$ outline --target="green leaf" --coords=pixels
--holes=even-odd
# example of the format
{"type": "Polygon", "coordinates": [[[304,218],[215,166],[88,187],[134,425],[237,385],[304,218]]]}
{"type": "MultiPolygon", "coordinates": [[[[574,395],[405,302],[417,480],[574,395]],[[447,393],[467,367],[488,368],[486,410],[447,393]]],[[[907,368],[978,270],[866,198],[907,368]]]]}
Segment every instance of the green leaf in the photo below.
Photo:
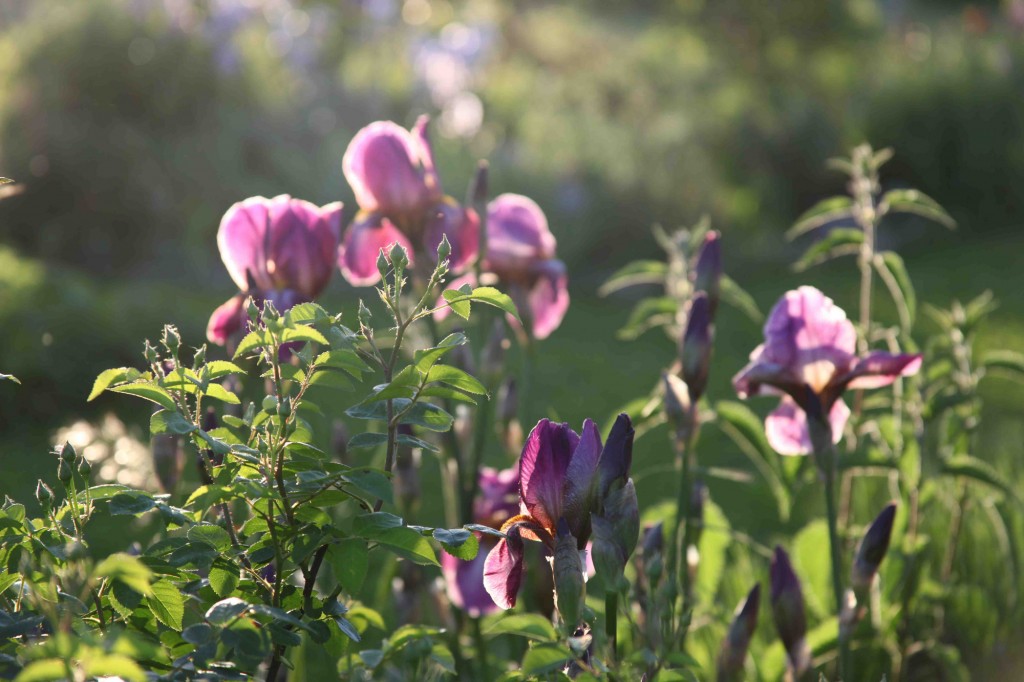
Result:
{"type": "Polygon", "coordinates": [[[764,317],[753,298],[731,278],[723,274],[720,280],[720,294],[722,301],[744,313],[752,321],[759,324],[763,321],[764,317]]]}
{"type": "Polygon", "coordinates": [[[151,570],[136,557],[125,553],[116,553],[107,557],[94,568],[94,576],[120,581],[142,595],[151,595],[151,582],[153,575],[151,570]]]}
{"type": "Polygon", "coordinates": [[[12,382],[20,385],[21,381],[15,376],[10,374],[6,374],[0,373],[0,381],[12,381],[12,382]]]}
{"type": "Polygon", "coordinates": [[[329,351],[322,353],[315,359],[313,364],[318,367],[330,367],[343,370],[357,378],[370,369],[365,362],[354,351],[345,349],[338,349],[329,351]]]}
{"type": "Polygon", "coordinates": [[[557,639],[558,635],[551,623],[548,619],[538,614],[523,613],[507,615],[493,622],[485,629],[484,634],[491,636],[507,634],[512,634],[540,641],[551,642],[557,639]]]}
{"type": "Polygon", "coordinates": [[[107,591],[106,596],[111,607],[120,615],[126,619],[131,618],[135,609],[139,607],[142,602],[142,595],[124,584],[120,582],[114,582],[111,589],[107,591]]]}
{"type": "Polygon", "coordinates": [[[881,203],[883,210],[887,207],[889,212],[906,213],[918,215],[934,221],[950,229],[956,229],[956,221],[933,199],[920,191],[912,189],[901,189],[888,191],[882,196],[881,203]]]}
{"type": "Polygon", "coordinates": [[[390,529],[402,527],[404,522],[402,518],[386,512],[373,512],[358,516],[353,519],[352,533],[372,540],[376,540],[380,533],[390,529]]]}
{"type": "Polygon", "coordinates": [[[469,294],[456,290],[448,290],[443,292],[443,296],[450,305],[453,311],[465,319],[469,318],[469,307],[468,302],[480,302],[498,308],[511,315],[518,320],[520,319],[515,305],[510,297],[497,289],[492,287],[477,287],[469,294]],[[462,302],[467,302],[464,308],[462,302]]]}
{"type": "Polygon", "coordinates": [[[178,586],[169,580],[159,580],[152,585],[152,593],[145,598],[156,619],[166,626],[176,631],[180,632],[182,628],[182,622],[184,614],[184,597],[178,586]]]}
{"type": "Polygon", "coordinates": [[[194,431],[198,428],[176,411],[166,410],[161,410],[156,412],[151,416],[150,423],[150,429],[151,435],[155,435],[167,433],[178,435],[186,435],[194,431]]]}
{"type": "Polygon", "coordinates": [[[111,387],[110,386],[109,390],[120,393],[124,393],[145,399],[155,403],[169,410],[176,410],[177,406],[172,396],[165,389],[151,382],[140,381],[111,387]]]}
{"type": "Polygon", "coordinates": [[[149,511],[155,507],[155,500],[146,493],[133,490],[129,493],[120,493],[111,498],[108,504],[108,510],[111,515],[131,515],[136,516],[149,511]]]}
{"type": "Polygon", "coordinates": [[[784,521],[788,520],[791,506],[790,494],[783,478],[783,472],[779,458],[767,441],[761,421],[750,409],[741,403],[730,401],[719,401],[715,407],[718,427],[730,437],[758,470],[767,483],[776,502],[780,520],[784,521]]]}
{"type": "Polygon", "coordinates": [[[562,644],[544,643],[532,647],[528,650],[522,661],[522,670],[524,674],[532,676],[546,674],[561,669],[573,658],[569,649],[562,644]]]}
{"type": "Polygon", "coordinates": [[[210,607],[205,614],[205,619],[210,623],[214,625],[224,625],[235,619],[250,609],[250,604],[240,598],[230,597],[217,602],[210,607]]]}
{"type": "Polygon", "coordinates": [[[67,672],[63,659],[50,658],[31,662],[22,669],[18,675],[14,678],[15,682],[53,682],[67,679],[67,672]]]}
{"type": "Polygon", "coordinates": [[[406,527],[398,527],[384,530],[376,534],[373,539],[400,556],[418,564],[439,566],[434,550],[429,541],[413,529],[406,527]]]}
{"type": "Polygon", "coordinates": [[[194,543],[202,543],[210,546],[222,553],[227,551],[231,546],[231,541],[229,533],[224,529],[219,526],[211,524],[194,525],[188,530],[187,535],[188,539],[194,543]]]}
{"type": "MultiPolygon", "coordinates": [[[[400,423],[418,426],[431,431],[444,432],[448,430],[454,421],[453,417],[443,409],[427,402],[418,402],[401,418],[400,423]]],[[[397,405],[396,400],[396,412],[400,411],[405,407],[397,405]]]]}
{"type": "Polygon", "coordinates": [[[308,302],[298,304],[289,309],[284,316],[285,324],[290,326],[317,322],[329,319],[331,317],[324,308],[315,303],[308,302]]]}
{"type": "Polygon", "coordinates": [[[441,358],[455,348],[466,343],[467,339],[465,335],[461,333],[453,333],[444,338],[437,346],[430,348],[415,351],[414,356],[414,364],[417,370],[421,372],[426,372],[441,358]]]}
{"type": "Polygon", "coordinates": [[[210,569],[208,577],[211,589],[220,597],[225,597],[235,590],[239,582],[239,570],[229,562],[219,560],[214,562],[210,569]]]}
{"type": "Polygon", "coordinates": [[[350,595],[356,594],[362,586],[368,572],[368,549],[366,541],[358,538],[347,538],[327,547],[327,559],[340,586],[350,595]]]}
{"type": "Polygon", "coordinates": [[[215,380],[234,373],[243,374],[243,370],[235,364],[231,362],[222,360],[216,360],[207,363],[203,369],[208,375],[209,380],[215,380]]]}
{"type": "Polygon", "coordinates": [[[364,403],[400,398],[411,398],[414,392],[414,388],[420,384],[421,378],[415,367],[411,365],[404,368],[394,376],[391,382],[375,387],[374,392],[362,402],[364,403]]]}
{"type": "Polygon", "coordinates": [[[828,525],[823,519],[816,519],[803,528],[794,538],[792,553],[797,572],[804,584],[803,593],[811,609],[820,618],[826,618],[831,612],[833,598],[831,580],[831,565],[828,552],[822,549],[829,547],[828,525]]]}
{"type": "Polygon", "coordinates": [[[116,678],[125,682],[146,682],[148,678],[142,668],[129,657],[117,654],[91,654],[81,660],[85,678],[91,679],[99,677],[110,679],[116,678]]]}
{"type": "Polygon", "coordinates": [[[125,367],[120,367],[106,370],[99,374],[86,401],[92,401],[112,385],[124,383],[133,382],[143,376],[141,372],[133,368],[125,367]]]}
{"type": "Polygon", "coordinates": [[[1019,381],[1024,381],[1024,354],[1015,351],[1005,350],[987,352],[981,359],[981,364],[985,367],[987,375],[992,374],[996,376],[1001,376],[1019,381]]]}
{"type": "Polygon", "coordinates": [[[916,319],[916,294],[902,257],[890,250],[876,255],[874,262],[875,266],[890,292],[901,318],[901,322],[908,331],[916,319]]]}
{"type": "Polygon", "coordinates": [[[1018,496],[1015,486],[987,462],[969,455],[958,455],[950,458],[943,465],[943,472],[948,475],[956,476],[977,482],[995,489],[1003,493],[1009,499],[1021,505],[1021,500],[1018,496]]]}
{"type": "Polygon", "coordinates": [[[237,395],[229,391],[220,384],[216,383],[210,383],[207,387],[205,393],[206,396],[229,404],[240,404],[240,400],[237,395]]]}
{"type": "Polygon", "coordinates": [[[315,342],[324,345],[330,345],[326,337],[314,328],[306,325],[299,325],[295,327],[285,329],[281,335],[280,341],[284,343],[301,341],[308,342],[315,342]]]}
{"type": "Polygon", "coordinates": [[[617,271],[598,289],[598,295],[604,297],[610,294],[632,286],[650,284],[664,284],[668,269],[667,264],[661,261],[653,260],[639,260],[628,264],[617,271]]]}
{"type": "Polygon", "coordinates": [[[466,372],[453,366],[438,364],[434,364],[426,374],[426,383],[441,383],[475,395],[487,395],[486,389],[480,381],[466,372]]]}
{"type": "Polygon", "coordinates": [[[233,360],[250,354],[253,350],[258,350],[271,345],[272,341],[271,337],[266,330],[258,329],[249,332],[239,343],[233,356],[233,360]]]}
{"type": "Polygon", "coordinates": [[[388,503],[393,503],[393,487],[389,478],[384,473],[374,469],[358,470],[354,469],[344,473],[345,488],[353,487],[358,491],[375,499],[380,499],[388,503]]]}
{"type": "Polygon", "coordinates": [[[811,267],[845,255],[854,255],[859,252],[865,236],[861,230],[854,228],[837,228],[829,231],[827,235],[810,246],[793,266],[794,271],[801,272],[811,267]]]}
{"type": "Polygon", "coordinates": [[[463,561],[473,560],[479,552],[479,541],[470,531],[463,529],[435,529],[432,533],[433,538],[438,541],[447,553],[463,561]]]}
{"type": "Polygon", "coordinates": [[[646,298],[638,302],[632,311],[626,323],[617,333],[618,337],[625,340],[634,340],[650,329],[658,326],[674,322],[678,307],[676,299],[672,297],[664,296],[658,297],[646,298]]]}
{"type": "Polygon", "coordinates": [[[800,235],[818,228],[832,222],[846,219],[852,222],[852,215],[851,211],[853,204],[852,198],[845,196],[835,196],[819,202],[800,216],[794,224],[786,233],[786,238],[792,240],[800,235]]]}

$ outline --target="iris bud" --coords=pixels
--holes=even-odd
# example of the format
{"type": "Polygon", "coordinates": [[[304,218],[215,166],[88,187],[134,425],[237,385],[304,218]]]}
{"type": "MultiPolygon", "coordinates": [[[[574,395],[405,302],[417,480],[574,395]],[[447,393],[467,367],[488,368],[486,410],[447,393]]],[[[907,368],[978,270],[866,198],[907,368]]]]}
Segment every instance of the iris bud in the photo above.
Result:
{"type": "Polygon", "coordinates": [[[693,285],[695,291],[704,292],[708,297],[710,315],[713,319],[717,307],[720,295],[720,283],[722,271],[721,261],[720,234],[716,231],[709,231],[705,236],[704,241],[697,256],[693,271],[694,275],[693,285]]]}
{"type": "Polygon", "coordinates": [[[771,602],[774,620],[779,636],[783,643],[795,678],[799,678],[810,666],[810,652],[805,639],[806,631],[806,620],[804,600],[800,581],[794,571],[787,553],[782,548],[777,546],[770,567],[771,589],[771,602]]]}
{"type": "Polygon", "coordinates": [[[36,493],[36,498],[39,503],[44,509],[48,509],[50,506],[54,497],[54,494],[51,488],[44,482],[40,479],[37,484],[36,493]]]}
{"type": "Polygon", "coordinates": [[[717,674],[716,678],[718,682],[729,682],[735,680],[741,680],[748,648],[757,624],[757,620],[760,603],[760,584],[755,584],[743,602],[738,606],[727,634],[721,645],[717,660],[717,674]]]}
{"type": "Polygon", "coordinates": [[[713,344],[713,330],[709,298],[703,293],[697,293],[691,301],[685,330],[681,342],[680,352],[682,368],[682,377],[688,387],[690,400],[695,403],[704,392],[707,383],[713,344]]]}
{"type": "Polygon", "coordinates": [[[62,447],[60,453],[60,460],[67,462],[72,462],[77,458],[77,454],[73,446],[67,440],[62,447]]]}
{"type": "Polygon", "coordinates": [[[585,596],[584,567],[576,538],[571,534],[567,521],[561,517],[558,522],[558,528],[553,560],[553,571],[556,605],[564,626],[570,632],[574,631],[580,620],[585,596]]]}
{"type": "Polygon", "coordinates": [[[851,585],[855,591],[859,593],[867,590],[874,579],[889,547],[896,509],[896,503],[889,503],[871,524],[860,543],[853,564],[851,575],[851,585]]]}

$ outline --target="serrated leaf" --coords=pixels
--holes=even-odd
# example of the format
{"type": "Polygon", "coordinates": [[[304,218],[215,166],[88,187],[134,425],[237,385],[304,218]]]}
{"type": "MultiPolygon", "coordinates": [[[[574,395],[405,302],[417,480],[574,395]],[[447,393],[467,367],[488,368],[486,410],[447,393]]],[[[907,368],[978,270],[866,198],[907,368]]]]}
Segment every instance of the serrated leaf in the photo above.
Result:
{"type": "Polygon", "coordinates": [[[129,493],[120,493],[110,498],[108,505],[108,510],[111,515],[139,515],[155,508],[155,500],[146,493],[134,490],[129,493]]]}
{"type": "Polygon", "coordinates": [[[240,400],[237,395],[229,391],[220,384],[216,383],[210,383],[207,387],[205,393],[206,396],[229,404],[240,404],[240,400]]]}
{"type": "Polygon", "coordinates": [[[330,316],[325,309],[316,303],[307,302],[297,304],[288,310],[284,316],[284,321],[286,325],[297,325],[321,321],[329,318],[330,316]]]}
{"type": "Polygon", "coordinates": [[[255,350],[259,350],[272,344],[272,340],[266,330],[258,329],[250,332],[243,337],[235,351],[233,359],[243,357],[255,350]]]}
{"type": "Polygon", "coordinates": [[[336,349],[319,354],[313,364],[318,367],[331,367],[345,371],[357,378],[370,369],[365,362],[353,351],[346,349],[336,349]]]}
{"type": "Polygon", "coordinates": [[[471,312],[471,305],[468,299],[465,295],[456,290],[448,290],[441,293],[448,304],[451,310],[457,315],[463,319],[468,320],[471,312]]]}
{"type": "Polygon", "coordinates": [[[829,231],[827,235],[810,246],[793,266],[794,271],[800,272],[838,257],[846,255],[854,255],[859,252],[860,247],[864,239],[864,235],[861,230],[853,228],[837,228],[829,231]]]}
{"type": "Polygon", "coordinates": [[[152,584],[152,593],[145,598],[156,619],[166,626],[176,631],[180,632],[182,628],[182,622],[184,614],[184,599],[179,587],[169,580],[159,580],[152,584]]]}
{"type": "Polygon", "coordinates": [[[429,541],[419,533],[407,527],[397,527],[378,532],[373,539],[393,552],[417,564],[439,566],[434,550],[429,541]]]}
{"type": "Polygon", "coordinates": [[[23,668],[14,679],[17,682],[54,682],[67,679],[67,669],[63,660],[56,658],[49,658],[30,662],[23,668]]]}
{"type": "Polygon", "coordinates": [[[151,592],[151,582],[153,575],[151,570],[136,557],[125,553],[116,553],[105,558],[94,569],[94,576],[120,581],[140,594],[148,596],[151,592]]]}
{"type": "Polygon", "coordinates": [[[469,294],[456,290],[447,290],[442,294],[454,312],[467,320],[469,316],[469,302],[480,302],[500,309],[519,320],[518,312],[514,303],[510,297],[497,289],[492,287],[477,287],[469,294]]]}
{"type": "Polygon", "coordinates": [[[188,539],[193,543],[203,543],[212,547],[222,553],[228,550],[231,546],[231,541],[230,536],[227,531],[219,526],[211,524],[194,525],[188,530],[187,535],[188,539]]]}
{"type": "Polygon", "coordinates": [[[428,371],[430,367],[445,355],[457,347],[466,343],[467,339],[465,335],[461,333],[448,334],[437,346],[431,348],[415,351],[414,356],[414,364],[417,370],[424,372],[428,371]]]}
{"type": "Polygon", "coordinates": [[[206,364],[203,369],[207,373],[210,380],[215,380],[234,373],[242,374],[245,372],[238,366],[230,361],[216,360],[206,364]]]}
{"type": "Polygon", "coordinates": [[[475,558],[479,551],[479,542],[474,534],[464,529],[434,529],[432,535],[441,545],[445,552],[463,561],[469,561],[475,558]]]}
{"type": "Polygon", "coordinates": [[[949,229],[956,229],[956,221],[933,199],[920,191],[912,189],[899,189],[887,192],[882,196],[881,205],[886,206],[890,212],[915,214],[937,222],[949,229]]]}
{"type": "Polygon", "coordinates": [[[250,604],[243,600],[235,597],[229,597],[214,604],[207,610],[204,617],[210,623],[217,625],[224,625],[235,619],[250,609],[250,604]]]}
{"type": "Polygon", "coordinates": [[[853,204],[852,198],[845,196],[836,196],[820,201],[801,215],[794,224],[786,233],[786,238],[791,240],[805,233],[836,221],[852,221],[852,215],[851,211],[853,204]]]}
{"type": "Polygon", "coordinates": [[[151,417],[150,422],[150,431],[151,435],[155,435],[167,433],[178,435],[186,435],[198,429],[198,427],[193,424],[176,411],[164,410],[156,411],[151,417]]]}
{"type": "Polygon", "coordinates": [[[347,538],[329,546],[327,552],[327,559],[332,568],[335,578],[344,590],[351,595],[356,594],[361,588],[366,577],[368,569],[368,549],[366,541],[358,538],[347,538]]]}
{"type": "Polygon", "coordinates": [[[401,517],[385,512],[373,512],[371,513],[363,514],[354,518],[352,530],[353,534],[361,536],[372,540],[376,540],[379,534],[387,530],[394,528],[402,527],[404,522],[401,517]]]}
{"type": "Polygon", "coordinates": [[[116,384],[134,382],[144,375],[134,368],[124,367],[107,369],[100,373],[96,379],[89,395],[86,401],[92,401],[111,386],[116,384]]]}
{"type": "Polygon", "coordinates": [[[487,395],[486,389],[480,381],[466,372],[453,366],[438,364],[434,364],[426,374],[426,383],[441,383],[475,395],[487,395]]]}
{"type": "Polygon", "coordinates": [[[599,296],[604,297],[610,294],[632,286],[650,284],[663,284],[669,268],[665,262],[653,260],[641,260],[632,262],[621,268],[609,277],[597,292],[599,296]]]}
{"type": "Polygon", "coordinates": [[[330,345],[326,337],[314,328],[306,325],[299,325],[294,327],[285,329],[282,333],[280,339],[282,343],[297,342],[315,342],[324,345],[330,345]]]}
{"type": "Polygon", "coordinates": [[[239,582],[239,570],[227,561],[215,561],[210,569],[208,577],[211,589],[220,597],[225,597],[235,590],[239,582]]]}
{"type": "Polygon", "coordinates": [[[371,496],[376,499],[380,499],[387,503],[393,503],[393,487],[389,478],[378,470],[366,469],[368,470],[350,470],[344,474],[345,488],[353,487],[362,492],[371,496]]]}
{"type": "Polygon", "coordinates": [[[118,654],[91,654],[81,660],[84,676],[89,679],[97,678],[112,679],[117,679],[124,682],[146,682],[148,678],[142,668],[129,657],[118,654]]]}
{"type": "Polygon", "coordinates": [[[139,397],[157,404],[169,410],[176,410],[177,406],[172,396],[165,389],[151,382],[140,381],[138,382],[130,383],[109,387],[110,391],[132,395],[139,397]]]}
{"type": "MultiPolygon", "coordinates": [[[[421,401],[417,403],[400,419],[400,423],[417,426],[435,432],[445,432],[452,426],[454,419],[450,414],[441,408],[430,403],[421,401]]],[[[402,411],[401,407],[396,404],[396,413],[402,411]]]]}

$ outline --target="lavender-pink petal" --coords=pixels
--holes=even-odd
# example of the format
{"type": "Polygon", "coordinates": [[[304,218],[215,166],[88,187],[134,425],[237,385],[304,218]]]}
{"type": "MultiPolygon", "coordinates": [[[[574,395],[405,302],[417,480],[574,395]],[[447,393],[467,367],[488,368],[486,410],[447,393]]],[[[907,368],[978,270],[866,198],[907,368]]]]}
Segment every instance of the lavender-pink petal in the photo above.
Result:
{"type": "Polygon", "coordinates": [[[245,307],[246,295],[240,294],[233,297],[215,309],[209,320],[207,327],[207,338],[211,343],[222,346],[226,344],[230,337],[244,328],[247,319],[245,307]]]}
{"type": "MultiPolygon", "coordinates": [[[[777,408],[770,413],[765,421],[766,436],[773,449],[780,454],[789,456],[810,454],[813,450],[806,414],[789,395],[783,396],[777,408]]],[[[832,430],[833,442],[837,443],[841,440],[846,423],[850,415],[850,410],[841,398],[835,401],[829,413],[829,419],[832,430]]]]}
{"type": "Polygon", "coordinates": [[[520,493],[524,512],[530,515],[547,529],[553,529],[557,520],[562,513],[562,493],[570,460],[580,441],[580,437],[565,423],[559,424],[543,418],[529,434],[520,459],[520,493]]]}
{"type": "Polygon", "coordinates": [[[534,338],[541,340],[546,338],[559,327],[568,309],[570,300],[565,266],[560,260],[551,259],[537,264],[532,270],[539,276],[530,291],[528,297],[534,338]]]}
{"type": "Polygon", "coordinates": [[[914,375],[919,371],[922,363],[922,356],[918,354],[893,354],[882,351],[876,351],[870,353],[858,360],[855,366],[842,380],[846,388],[857,389],[871,389],[886,386],[894,382],[898,377],[914,375]]]}
{"type": "Polygon", "coordinates": [[[424,235],[424,248],[432,259],[436,260],[437,249],[444,235],[452,249],[449,257],[449,268],[451,272],[459,273],[473,263],[478,253],[479,245],[479,217],[472,209],[462,207],[450,197],[428,210],[424,235]]]}
{"type": "Polygon", "coordinates": [[[488,244],[486,257],[489,269],[505,279],[521,279],[530,275],[530,270],[535,262],[555,258],[556,241],[549,229],[546,217],[536,202],[522,195],[514,194],[502,194],[489,203],[487,224],[488,244]]]}
{"type": "Polygon", "coordinates": [[[354,193],[360,208],[371,211],[378,211],[388,214],[408,214],[424,208],[430,200],[431,194],[424,177],[421,154],[422,142],[410,132],[390,121],[380,121],[371,124],[359,131],[348,146],[342,161],[343,172],[354,193]]]}
{"type": "Polygon", "coordinates": [[[441,565],[446,591],[453,605],[465,611],[472,617],[479,617],[497,611],[499,607],[487,592],[484,582],[485,565],[490,552],[497,545],[492,536],[477,534],[480,544],[480,550],[475,558],[469,561],[463,561],[445,552],[441,557],[441,565]]]}
{"type": "Polygon", "coordinates": [[[345,279],[355,286],[370,286],[381,280],[377,265],[377,258],[382,248],[386,255],[396,242],[405,248],[411,260],[413,252],[411,244],[406,236],[388,219],[377,213],[361,212],[347,231],[338,256],[338,263],[345,279]]]}
{"type": "Polygon", "coordinates": [[[501,540],[487,555],[484,566],[483,583],[487,593],[500,609],[510,609],[514,607],[522,581],[524,545],[517,525],[508,530],[507,537],[501,540]]]}

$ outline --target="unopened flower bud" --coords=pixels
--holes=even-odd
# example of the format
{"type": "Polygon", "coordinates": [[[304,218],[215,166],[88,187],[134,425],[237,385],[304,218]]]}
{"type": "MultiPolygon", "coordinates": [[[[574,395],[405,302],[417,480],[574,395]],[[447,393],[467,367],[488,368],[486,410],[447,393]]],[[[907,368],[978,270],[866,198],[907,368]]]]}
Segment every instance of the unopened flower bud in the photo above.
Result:
{"type": "Polygon", "coordinates": [[[662,521],[644,528],[643,536],[642,551],[645,561],[650,557],[662,553],[664,545],[664,526],[662,521]]]}
{"type": "Polygon", "coordinates": [[[193,370],[197,371],[205,364],[206,360],[207,346],[204,344],[196,349],[193,359],[193,370]]]}
{"type": "Polygon", "coordinates": [[[396,272],[396,277],[400,276],[400,272],[404,271],[409,262],[408,254],[404,246],[403,246],[396,241],[392,246],[388,257],[396,272]]]}
{"type": "Polygon", "coordinates": [[[67,440],[62,447],[59,456],[62,461],[69,462],[73,462],[77,458],[77,454],[73,446],[67,440]]]}
{"type": "Polygon", "coordinates": [[[564,626],[570,632],[574,631],[580,620],[585,596],[584,567],[577,541],[570,532],[568,523],[563,516],[559,519],[554,554],[552,561],[556,605],[564,626]]]}
{"type": "Polygon", "coordinates": [[[696,402],[704,392],[707,384],[713,345],[713,328],[711,320],[709,298],[702,292],[695,295],[691,301],[685,330],[681,341],[680,354],[683,380],[688,388],[691,401],[696,402]]]}
{"type": "Polygon", "coordinates": [[[256,325],[259,321],[260,317],[260,310],[254,298],[250,296],[247,301],[246,310],[248,318],[252,325],[256,325]]]}
{"type": "Polygon", "coordinates": [[[693,271],[693,285],[695,291],[704,292],[708,297],[710,316],[713,320],[718,305],[720,294],[720,282],[722,273],[720,239],[720,234],[716,231],[709,231],[705,236],[704,241],[697,256],[693,271]]]}
{"type": "Polygon", "coordinates": [[[174,325],[165,325],[161,341],[170,354],[176,359],[181,345],[181,337],[179,332],[174,325]]]}
{"type": "Polygon", "coordinates": [[[359,307],[357,316],[360,327],[364,330],[371,329],[372,314],[361,299],[359,302],[359,307]]]}
{"type": "Polygon", "coordinates": [[[289,396],[285,396],[278,402],[277,409],[277,413],[280,417],[284,418],[288,418],[291,414],[291,402],[289,396]]]}
{"type": "Polygon", "coordinates": [[[876,575],[889,547],[896,510],[896,503],[889,503],[871,524],[861,541],[854,559],[851,575],[851,587],[858,593],[863,593],[869,588],[876,575]]]}
{"type": "Polygon", "coordinates": [[[717,670],[716,681],[721,682],[729,682],[742,679],[745,661],[750,642],[756,627],[760,603],[760,585],[758,582],[750,591],[745,599],[738,606],[727,634],[721,645],[717,660],[717,670]]]}
{"type": "Polygon", "coordinates": [[[677,435],[688,431],[692,426],[691,402],[689,390],[685,382],[674,374],[663,373],[663,388],[664,410],[667,420],[677,435]]]}
{"type": "Polygon", "coordinates": [[[83,457],[80,462],[78,467],[78,471],[87,484],[88,484],[92,468],[90,462],[83,457]]]}
{"type": "Polygon", "coordinates": [[[152,346],[149,340],[147,339],[144,345],[144,357],[147,363],[151,365],[155,363],[160,359],[156,348],[152,346]]]}
{"type": "Polygon", "coordinates": [[[438,266],[449,258],[452,249],[446,235],[443,234],[437,249],[437,262],[438,266]]]}
{"type": "Polygon", "coordinates": [[[37,484],[36,493],[36,498],[39,503],[44,509],[48,509],[50,506],[54,497],[54,494],[52,490],[45,482],[40,479],[37,484]]]}
{"type": "Polygon", "coordinates": [[[635,549],[639,534],[639,512],[637,499],[632,478],[624,486],[614,488],[605,500],[603,515],[592,514],[592,558],[597,574],[602,580],[607,589],[612,589],[623,575],[625,565],[635,549]]]}
{"type": "Polygon", "coordinates": [[[386,281],[387,275],[389,268],[389,263],[384,251],[383,247],[378,253],[376,264],[377,269],[381,277],[381,279],[386,281]]]}
{"type": "Polygon", "coordinates": [[[73,479],[73,470],[69,461],[61,458],[58,468],[58,479],[62,484],[66,485],[73,479]]]}
{"type": "Polygon", "coordinates": [[[810,666],[810,651],[805,639],[806,631],[806,620],[804,600],[800,581],[794,571],[787,553],[782,548],[777,546],[770,565],[771,599],[773,615],[777,631],[785,647],[791,668],[796,679],[810,666]]]}

